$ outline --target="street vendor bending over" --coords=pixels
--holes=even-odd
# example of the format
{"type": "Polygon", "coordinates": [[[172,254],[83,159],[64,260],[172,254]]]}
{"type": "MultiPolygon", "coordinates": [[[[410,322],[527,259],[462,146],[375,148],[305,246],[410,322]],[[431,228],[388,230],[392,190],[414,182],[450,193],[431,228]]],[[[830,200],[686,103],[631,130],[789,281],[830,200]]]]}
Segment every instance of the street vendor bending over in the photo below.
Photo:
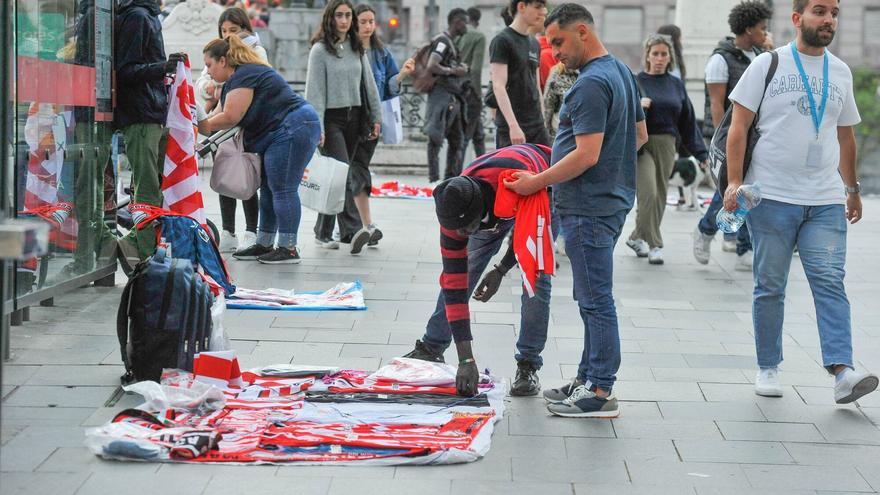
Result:
{"type": "Polygon", "coordinates": [[[536,174],[547,169],[552,150],[544,145],[522,144],[507,147],[479,157],[457,177],[439,183],[433,193],[439,223],[443,270],[440,278],[441,290],[435,311],[428,321],[425,334],[406,357],[444,363],[443,353],[455,339],[459,362],[456,384],[459,395],[476,395],[479,373],[473,356],[468,301],[471,292],[476,300],[486,302],[496,293],[505,274],[518,263],[523,276],[523,288],[520,334],[516,346],[517,373],[509,393],[515,396],[536,395],[540,389],[537,372],[543,364],[541,356],[547,337],[551,285],[549,276],[554,272],[553,244],[550,232],[550,209],[548,192],[544,190],[527,197],[519,196],[498,183],[518,170],[536,174]],[[476,284],[489,263],[516,224],[513,239],[503,259],[476,284]]]}

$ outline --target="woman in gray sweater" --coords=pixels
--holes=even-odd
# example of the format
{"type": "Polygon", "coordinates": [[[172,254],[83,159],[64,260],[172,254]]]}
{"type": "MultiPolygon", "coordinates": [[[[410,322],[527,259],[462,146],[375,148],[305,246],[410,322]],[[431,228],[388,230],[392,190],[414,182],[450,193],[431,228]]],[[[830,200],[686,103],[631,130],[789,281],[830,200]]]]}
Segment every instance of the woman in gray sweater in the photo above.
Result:
{"type": "MultiPolygon", "coordinates": [[[[311,40],[312,46],[309,57],[305,97],[313,105],[321,119],[321,153],[349,164],[361,139],[377,139],[380,131],[381,113],[379,96],[371,66],[354,28],[354,8],[350,0],[331,0],[324,9],[321,24],[311,40]],[[361,100],[365,93],[366,101],[361,100]]],[[[370,231],[361,222],[352,194],[351,187],[347,187],[344,211],[337,215],[341,242],[351,242],[351,254],[357,254],[370,238],[370,231]]],[[[329,249],[338,249],[339,245],[332,238],[335,220],[333,216],[319,214],[314,230],[317,244],[329,249]]]]}

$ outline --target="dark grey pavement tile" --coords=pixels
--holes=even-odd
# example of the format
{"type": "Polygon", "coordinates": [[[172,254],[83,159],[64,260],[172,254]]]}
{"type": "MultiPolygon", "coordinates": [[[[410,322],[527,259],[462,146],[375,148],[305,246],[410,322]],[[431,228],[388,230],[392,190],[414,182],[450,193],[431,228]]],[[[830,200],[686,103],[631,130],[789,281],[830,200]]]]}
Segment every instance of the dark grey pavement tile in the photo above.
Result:
{"type": "Polygon", "coordinates": [[[718,426],[726,440],[774,441],[803,442],[825,442],[824,438],[813,424],[801,423],[753,422],[717,421],[718,426]]]}
{"type": "Polygon", "coordinates": [[[660,460],[651,461],[627,461],[627,469],[634,485],[653,485],[662,487],[715,486],[733,488],[750,488],[749,482],[741,467],[737,464],[679,462],[660,460]]]}
{"type": "Polygon", "coordinates": [[[663,420],[636,420],[629,418],[620,418],[612,420],[617,438],[664,439],[722,440],[722,436],[714,422],[710,421],[685,421],[663,420]]]}
{"type": "Polygon", "coordinates": [[[683,462],[713,462],[747,464],[792,464],[795,462],[780,442],[772,442],[716,440],[675,440],[675,446],[683,462]]]}
{"type": "Polygon", "coordinates": [[[839,466],[832,469],[817,469],[813,466],[760,466],[746,465],[742,467],[753,487],[766,487],[783,486],[790,489],[801,489],[874,492],[872,488],[855,468],[839,466]]]}
{"type": "Polygon", "coordinates": [[[728,402],[659,402],[658,406],[664,419],[682,421],[687,420],[710,421],[722,420],[733,421],[764,421],[765,417],[756,404],[752,403],[728,402]]]}
{"type": "Polygon", "coordinates": [[[3,472],[2,477],[2,492],[6,495],[63,495],[74,494],[85,482],[91,473],[87,472],[71,473],[13,473],[3,472]]]}
{"type": "Polygon", "coordinates": [[[588,482],[602,484],[626,483],[628,479],[626,468],[623,461],[602,459],[592,456],[588,462],[582,458],[575,459],[571,458],[563,460],[555,459],[518,457],[512,459],[514,481],[547,482],[588,482]]]}
{"type": "Polygon", "coordinates": [[[672,440],[656,439],[594,438],[577,438],[569,437],[565,439],[565,451],[569,459],[592,459],[598,457],[604,460],[650,460],[657,459],[674,461],[679,459],[672,440]]]}

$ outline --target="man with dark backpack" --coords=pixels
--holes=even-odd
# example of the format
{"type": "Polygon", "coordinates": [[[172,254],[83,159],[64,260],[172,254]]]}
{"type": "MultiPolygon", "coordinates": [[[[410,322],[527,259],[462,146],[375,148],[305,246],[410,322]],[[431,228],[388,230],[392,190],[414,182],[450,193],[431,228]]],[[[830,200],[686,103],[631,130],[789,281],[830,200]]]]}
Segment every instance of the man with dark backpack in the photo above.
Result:
{"type": "Polygon", "coordinates": [[[460,62],[460,54],[453,40],[467,31],[467,12],[459,7],[450,11],[448,17],[448,30],[433,39],[425,69],[435,76],[435,81],[428,94],[425,133],[428,137],[428,154],[429,182],[439,181],[439,152],[445,138],[448,144],[446,165],[444,179],[456,176],[461,172],[462,164],[466,104],[462,98],[468,67],[460,62]]]}
{"type": "MultiPolygon", "coordinates": [[[[767,23],[773,12],[762,0],[741,2],[732,9],[728,18],[729,26],[735,37],[727,37],[719,42],[708,62],[706,68],[704,135],[707,139],[711,139],[715,131],[715,127],[722,119],[730,104],[728,97],[751,62],[760,54],[767,35],[767,23]]],[[[709,264],[711,244],[717,231],[716,217],[722,203],[722,196],[717,191],[709,207],[693,233],[693,255],[700,264],[709,264]]],[[[739,271],[751,271],[752,267],[751,255],[752,247],[748,229],[744,227],[737,232],[735,240],[725,238],[723,250],[736,252],[738,256],[735,269],[739,271]]]]}

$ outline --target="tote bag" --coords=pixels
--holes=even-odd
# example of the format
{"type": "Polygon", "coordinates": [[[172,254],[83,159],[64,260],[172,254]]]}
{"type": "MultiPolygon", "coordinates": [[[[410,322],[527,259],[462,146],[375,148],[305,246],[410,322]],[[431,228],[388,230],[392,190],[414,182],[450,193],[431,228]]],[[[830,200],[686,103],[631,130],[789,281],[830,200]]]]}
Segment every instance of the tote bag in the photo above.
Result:
{"type": "Polygon", "coordinates": [[[330,157],[321,155],[316,152],[309,163],[304,172],[299,189],[299,193],[302,205],[319,213],[333,215],[340,213],[344,207],[346,185],[349,166],[345,163],[330,157]]]}
{"type": "Polygon", "coordinates": [[[250,153],[244,151],[242,132],[238,131],[232,138],[221,143],[217,149],[210,181],[210,188],[222,195],[242,200],[246,200],[252,198],[260,186],[261,182],[261,159],[258,154],[250,153]]]}
{"type": "Polygon", "coordinates": [[[403,140],[403,133],[401,109],[399,97],[395,97],[382,102],[382,143],[391,145],[400,144],[403,140]]]}

